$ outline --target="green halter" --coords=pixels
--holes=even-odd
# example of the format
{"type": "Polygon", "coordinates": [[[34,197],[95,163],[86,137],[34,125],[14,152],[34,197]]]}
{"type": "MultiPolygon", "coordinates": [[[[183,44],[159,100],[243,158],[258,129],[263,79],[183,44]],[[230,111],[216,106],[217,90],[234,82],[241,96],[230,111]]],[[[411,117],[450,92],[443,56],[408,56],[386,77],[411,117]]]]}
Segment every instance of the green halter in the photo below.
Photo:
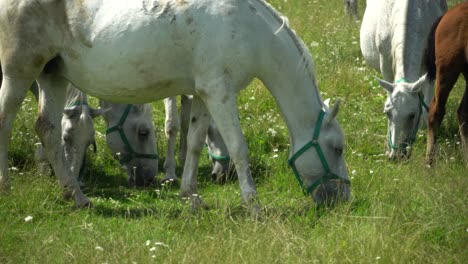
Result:
{"type": "Polygon", "coordinates": [[[75,106],[88,105],[88,103],[80,100],[76,100],[78,101],[73,101],[75,102],[71,103],[65,107],[65,109],[69,109],[75,106]]]}
{"type": "MultiPolygon", "coordinates": [[[[419,112],[417,122],[407,143],[403,143],[399,146],[403,149],[407,147],[409,144],[409,146],[413,145],[416,140],[417,133],[419,126],[420,121],[423,111],[423,107],[428,113],[429,108],[425,102],[424,99],[422,92],[418,92],[419,104],[419,112]]],[[[400,147],[392,143],[391,137],[392,135],[390,131],[388,133],[388,145],[391,149],[398,150],[400,147]]],[[[394,83],[398,83],[403,82],[408,82],[408,80],[404,78],[401,78],[394,83]]]]}
{"type": "Polygon", "coordinates": [[[322,109],[319,114],[318,120],[314,132],[313,139],[306,144],[293,155],[288,161],[288,162],[292,169],[296,178],[298,181],[303,191],[306,195],[314,191],[318,186],[327,182],[334,179],[342,181],[347,184],[351,184],[348,179],[344,179],[335,174],[331,172],[329,165],[321,148],[319,144],[318,139],[323,120],[325,113],[322,109]],[[325,171],[325,175],[317,180],[308,187],[304,186],[303,182],[295,165],[295,160],[312,147],[315,149],[325,171]]]}
{"type": "Polygon", "coordinates": [[[207,151],[209,155],[213,160],[218,161],[228,161],[230,160],[230,156],[228,155],[225,156],[221,155],[217,155],[211,152],[208,146],[207,147],[207,151]]]}
{"type": "Polygon", "coordinates": [[[121,138],[122,142],[123,142],[128,153],[119,157],[119,160],[122,165],[129,162],[130,161],[135,158],[148,159],[158,159],[158,155],[156,154],[148,154],[138,153],[134,151],[129,142],[127,137],[126,136],[123,128],[123,124],[124,124],[133,105],[132,104],[128,104],[124,112],[117,125],[109,128],[106,130],[106,134],[109,134],[113,132],[118,132],[121,138]]]}

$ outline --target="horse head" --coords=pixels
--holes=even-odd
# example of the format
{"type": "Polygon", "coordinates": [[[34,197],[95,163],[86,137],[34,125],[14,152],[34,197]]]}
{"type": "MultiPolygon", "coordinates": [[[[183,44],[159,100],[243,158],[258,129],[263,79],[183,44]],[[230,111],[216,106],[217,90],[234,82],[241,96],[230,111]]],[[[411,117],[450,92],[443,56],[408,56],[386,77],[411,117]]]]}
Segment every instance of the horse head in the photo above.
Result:
{"type": "Polygon", "coordinates": [[[112,152],[119,160],[123,168],[127,171],[129,186],[135,186],[142,187],[151,184],[158,172],[158,161],[156,140],[154,128],[152,120],[152,112],[150,104],[134,105],[116,104],[100,100],[100,104],[102,108],[111,109],[103,114],[107,127],[106,135],[107,143],[112,152]]]}
{"type": "Polygon", "coordinates": [[[84,169],[87,148],[91,145],[94,147],[94,152],[96,152],[95,133],[93,122],[93,118],[103,114],[101,109],[94,109],[84,102],[77,101],[74,105],[67,106],[64,110],[61,123],[62,123],[62,144],[64,151],[65,157],[68,161],[76,177],[80,178],[84,169]]]}
{"type": "Polygon", "coordinates": [[[224,142],[221,135],[218,130],[213,120],[211,120],[206,139],[206,143],[208,151],[213,167],[211,174],[212,179],[217,182],[223,183],[227,181],[233,179],[234,174],[230,173],[230,157],[228,153],[227,147],[224,142]]]}
{"type": "Polygon", "coordinates": [[[328,100],[326,100],[315,127],[312,140],[299,150],[289,159],[289,163],[303,188],[306,193],[310,194],[317,204],[330,204],[339,201],[345,201],[349,199],[350,193],[350,183],[344,158],[344,138],[343,133],[336,119],[339,109],[340,100],[337,101],[331,109],[328,105],[328,100]]]}
{"type": "Polygon", "coordinates": [[[428,82],[425,75],[412,84],[405,79],[401,79],[393,83],[378,79],[379,83],[387,92],[387,98],[384,107],[384,112],[387,116],[388,122],[387,136],[388,135],[387,149],[386,153],[390,160],[394,160],[402,158],[409,158],[411,155],[411,147],[415,140],[421,121],[426,120],[423,116],[427,111],[423,96],[421,92],[423,87],[428,82]]]}

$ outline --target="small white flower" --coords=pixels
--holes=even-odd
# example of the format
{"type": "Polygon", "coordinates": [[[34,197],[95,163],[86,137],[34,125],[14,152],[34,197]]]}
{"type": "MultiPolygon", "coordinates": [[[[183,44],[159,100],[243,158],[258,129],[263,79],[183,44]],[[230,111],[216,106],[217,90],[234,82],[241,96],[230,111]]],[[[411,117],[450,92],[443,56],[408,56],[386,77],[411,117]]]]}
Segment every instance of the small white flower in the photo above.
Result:
{"type": "Polygon", "coordinates": [[[156,247],[152,247],[149,249],[151,252],[156,250],[156,247]]]}
{"type": "Polygon", "coordinates": [[[357,171],[356,170],[352,170],[351,174],[354,175],[358,174],[357,173],[357,171]]]}
{"type": "Polygon", "coordinates": [[[450,160],[453,161],[455,160],[455,157],[450,157],[450,160]]]}
{"type": "Polygon", "coordinates": [[[156,256],[155,255],[151,255],[151,258],[155,258],[156,256]]]}
{"type": "Polygon", "coordinates": [[[372,170],[369,171],[371,175],[372,174],[375,172],[372,170]]]}
{"type": "Polygon", "coordinates": [[[95,249],[99,251],[104,251],[104,249],[100,246],[96,246],[95,249]]]}
{"type": "Polygon", "coordinates": [[[275,136],[277,133],[277,131],[272,128],[269,128],[268,131],[272,136],[275,136]]]}
{"type": "Polygon", "coordinates": [[[149,241],[151,240],[147,240],[145,244],[147,246],[149,246],[151,242],[149,241]]]}
{"type": "Polygon", "coordinates": [[[319,46],[319,43],[318,43],[314,41],[310,43],[311,48],[312,47],[316,47],[319,46]]]}
{"type": "Polygon", "coordinates": [[[32,216],[27,216],[26,218],[25,216],[25,220],[24,218],[25,222],[28,222],[34,219],[33,218],[32,216]]]}
{"type": "Polygon", "coordinates": [[[379,256],[378,256],[374,259],[379,260],[382,258],[379,256]]]}
{"type": "Polygon", "coordinates": [[[154,244],[157,246],[162,246],[168,248],[169,248],[169,246],[161,242],[155,242],[154,244]]]}
{"type": "Polygon", "coordinates": [[[278,156],[278,154],[274,154],[273,157],[273,158],[277,158],[278,156]]]}

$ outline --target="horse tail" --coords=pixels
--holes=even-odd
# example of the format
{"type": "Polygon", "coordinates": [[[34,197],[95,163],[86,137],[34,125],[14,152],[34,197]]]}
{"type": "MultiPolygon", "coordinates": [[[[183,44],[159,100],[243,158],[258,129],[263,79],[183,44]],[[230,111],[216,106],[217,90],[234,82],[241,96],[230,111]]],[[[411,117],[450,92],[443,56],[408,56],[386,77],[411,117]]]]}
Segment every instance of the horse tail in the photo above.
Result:
{"type": "Polygon", "coordinates": [[[435,33],[438,26],[443,16],[441,16],[436,20],[432,26],[431,30],[428,37],[427,42],[425,53],[425,64],[427,72],[428,77],[431,82],[435,80],[436,76],[435,54],[435,33]]]}

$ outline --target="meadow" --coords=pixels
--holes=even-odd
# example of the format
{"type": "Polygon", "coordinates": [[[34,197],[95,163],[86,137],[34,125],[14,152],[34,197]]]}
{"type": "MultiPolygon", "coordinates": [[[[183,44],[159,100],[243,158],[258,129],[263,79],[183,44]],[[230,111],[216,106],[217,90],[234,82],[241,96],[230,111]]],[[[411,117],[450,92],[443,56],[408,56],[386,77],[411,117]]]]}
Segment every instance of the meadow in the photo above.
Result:
{"type": "MultiPolygon", "coordinates": [[[[0,263],[282,263],[465,263],[468,256],[468,173],[461,154],[456,112],[465,84],[460,78],[449,100],[447,113],[439,137],[440,149],[436,167],[430,171],[425,166],[426,131],[420,131],[410,160],[399,163],[391,162],[383,155],[386,138],[387,121],[382,109],[386,94],[373,77],[382,77],[364,62],[359,47],[359,23],[345,17],[341,0],[328,1],[310,0],[270,0],[272,5],[289,18],[291,26],[307,45],[314,59],[316,76],[323,98],[343,99],[338,119],[344,132],[346,142],[345,157],[352,183],[352,197],[349,202],[329,209],[317,209],[311,198],[303,195],[292,171],[288,166],[289,142],[288,132],[272,97],[259,81],[254,81],[239,96],[240,120],[249,145],[251,165],[264,215],[255,221],[242,206],[238,183],[234,181],[221,185],[213,183],[210,178],[211,165],[206,152],[202,156],[199,173],[199,192],[210,209],[192,213],[187,203],[179,198],[177,185],[145,189],[130,189],[126,187],[126,177],[106,146],[104,121],[99,117],[96,122],[98,153],[89,152],[88,163],[90,167],[85,175],[86,193],[95,206],[88,210],[74,210],[71,202],[64,200],[55,176],[40,175],[34,163],[35,143],[39,141],[33,129],[37,106],[31,94],[25,101],[16,121],[9,152],[12,193],[0,196],[0,263]]],[[[160,156],[164,156],[166,145],[163,129],[164,111],[163,102],[154,102],[153,107],[160,156]]],[[[360,0],[359,12],[361,18],[365,4],[360,0]]],[[[448,0],[450,7],[463,0],[448,0]]],[[[92,104],[97,107],[97,99],[91,99],[92,104]]],[[[159,179],[163,172],[161,159],[159,179]]],[[[179,164],[178,175],[182,172],[179,164]]]]}

